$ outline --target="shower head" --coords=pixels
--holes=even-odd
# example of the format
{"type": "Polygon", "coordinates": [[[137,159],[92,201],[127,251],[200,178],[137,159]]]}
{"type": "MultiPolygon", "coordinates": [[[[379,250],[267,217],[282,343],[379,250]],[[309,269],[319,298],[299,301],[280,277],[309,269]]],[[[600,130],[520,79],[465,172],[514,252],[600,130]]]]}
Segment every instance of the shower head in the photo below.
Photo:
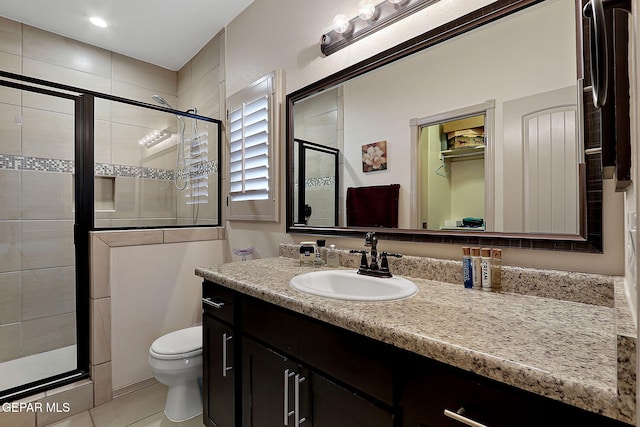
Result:
{"type": "Polygon", "coordinates": [[[156,102],[167,107],[171,109],[173,109],[173,108],[162,96],[155,94],[150,97],[156,102]]]}

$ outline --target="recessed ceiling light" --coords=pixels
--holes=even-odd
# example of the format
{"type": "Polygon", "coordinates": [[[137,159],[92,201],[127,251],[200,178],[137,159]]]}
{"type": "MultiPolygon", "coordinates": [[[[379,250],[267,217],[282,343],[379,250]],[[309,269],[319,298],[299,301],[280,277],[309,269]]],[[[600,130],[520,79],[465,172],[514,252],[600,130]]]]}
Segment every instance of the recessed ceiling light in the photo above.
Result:
{"type": "Polygon", "coordinates": [[[96,16],[89,18],[89,21],[94,25],[102,28],[106,28],[108,26],[107,22],[103,19],[99,17],[94,17],[96,16]]]}

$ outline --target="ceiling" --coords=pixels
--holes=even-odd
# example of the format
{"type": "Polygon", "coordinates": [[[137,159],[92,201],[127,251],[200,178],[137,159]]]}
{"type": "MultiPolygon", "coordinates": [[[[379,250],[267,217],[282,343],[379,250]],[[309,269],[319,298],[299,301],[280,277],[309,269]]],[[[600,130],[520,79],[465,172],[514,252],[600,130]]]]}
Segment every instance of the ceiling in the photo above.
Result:
{"type": "Polygon", "coordinates": [[[0,0],[0,15],[7,18],[96,46],[173,70],[178,70],[196,54],[212,38],[250,4],[253,0],[52,0],[24,0],[20,1],[0,0]],[[91,24],[88,19],[93,16],[99,16],[108,22],[108,28],[100,28],[91,24]]]}

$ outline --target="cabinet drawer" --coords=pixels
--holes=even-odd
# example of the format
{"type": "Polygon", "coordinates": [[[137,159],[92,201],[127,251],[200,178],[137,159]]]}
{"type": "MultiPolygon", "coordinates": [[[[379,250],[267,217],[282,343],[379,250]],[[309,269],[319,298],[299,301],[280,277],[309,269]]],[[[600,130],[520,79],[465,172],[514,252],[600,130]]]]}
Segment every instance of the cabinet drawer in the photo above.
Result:
{"type": "Polygon", "coordinates": [[[244,334],[268,344],[268,346],[278,350],[289,356],[298,357],[298,319],[294,314],[271,304],[251,298],[244,298],[242,306],[242,324],[244,334]]]}
{"type": "Polygon", "coordinates": [[[202,305],[203,309],[207,314],[231,325],[234,325],[234,317],[235,307],[239,298],[233,290],[228,289],[209,281],[204,281],[202,287],[202,305]]]}
{"type": "Polygon", "coordinates": [[[389,405],[393,404],[393,365],[391,349],[384,344],[340,328],[321,323],[310,319],[301,318],[299,326],[300,330],[300,358],[307,364],[352,387],[389,405]]]}

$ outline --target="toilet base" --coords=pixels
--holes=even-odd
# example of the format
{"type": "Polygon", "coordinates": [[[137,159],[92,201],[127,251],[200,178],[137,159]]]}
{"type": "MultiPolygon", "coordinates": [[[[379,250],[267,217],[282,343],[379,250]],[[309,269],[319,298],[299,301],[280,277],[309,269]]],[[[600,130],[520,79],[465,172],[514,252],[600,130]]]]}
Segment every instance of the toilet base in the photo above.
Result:
{"type": "Polygon", "coordinates": [[[173,422],[179,422],[188,420],[202,414],[202,399],[200,389],[196,380],[189,384],[175,384],[169,387],[164,412],[167,418],[173,422]]]}

